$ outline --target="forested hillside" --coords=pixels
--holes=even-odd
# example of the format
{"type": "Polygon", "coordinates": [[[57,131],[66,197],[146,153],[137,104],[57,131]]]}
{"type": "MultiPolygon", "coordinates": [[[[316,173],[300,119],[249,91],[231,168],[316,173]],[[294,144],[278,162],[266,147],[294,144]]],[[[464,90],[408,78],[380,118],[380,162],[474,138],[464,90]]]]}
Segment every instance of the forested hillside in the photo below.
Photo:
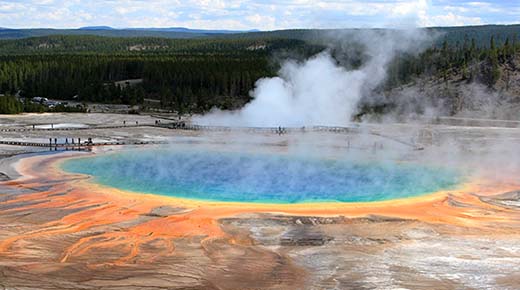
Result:
{"type": "MultiPolygon", "coordinates": [[[[282,59],[291,58],[303,59],[329,48],[333,55],[347,59],[347,63],[338,58],[338,63],[351,68],[363,64],[363,44],[355,45],[344,55],[344,48],[338,50],[330,44],[331,31],[305,30],[288,30],[284,31],[221,35],[208,38],[186,39],[131,37],[112,38],[88,35],[58,35],[10,40],[0,40],[0,93],[28,98],[38,97],[86,102],[95,102],[149,106],[145,99],[157,100],[160,108],[183,112],[203,112],[215,107],[226,109],[239,107],[250,100],[249,93],[258,79],[275,75],[282,59]]],[[[402,86],[413,84],[427,78],[442,80],[447,83],[456,76],[459,81],[482,84],[491,90],[504,90],[502,79],[508,70],[517,70],[514,60],[520,52],[520,44],[517,39],[520,26],[486,26],[478,27],[427,29],[426,32],[436,36],[426,50],[418,54],[400,54],[389,64],[387,81],[375,93],[383,95],[402,86]]],[[[390,98],[381,104],[361,103],[360,114],[391,108],[394,99],[390,98]]],[[[363,33],[363,30],[347,30],[351,33],[363,33]]],[[[519,85],[511,81],[506,89],[519,85]]]]}
{"type": "Polygon", "coordinates": [[[277,69],[277,63],[272,61],[271,56],[288,52],[308,56],[323,50],[322,46],[308,45],[300,40],[274,39],[224,40],[178,40],[155,38],[108,38],[93,36],[53,36],[0,42],[0,92],[11,95],[20,92],[21,96],[29,98],[38,97],[86,102],[118,103],[134,105],[142,104],[145,98],[160,100],[162,108],[170,108],[177,111],[203,111],[215,106],[228,108],[240,106],[249,100],[249,92],[259,78],[273,75],[277,69]],[[125,85],[124,80],[137,80],[134,85],[125,85]]]}
{"type": "Polygon", "coordinates": [[[230,57],[214,55],[210,56],[186,55],[182,57],[174,56],[156,56],[152,57],[134,56],[108,56],[78,55],[72,56],[53,55],[36,57],[32,56],[6,57],[1,58],[0,71],[1,91],[13,94],[19,90],[24,97],[41,97],[59,99],[76,99],[80,101],[87,101],[107,103],[140,104],[145,97],[159,99],[167,106],[172,106],[179,110],[190,108],[194,105],[202,109],[217,105],[229,98],[243,99],[247,97],[247,93],[257,78],[271,74],[265,58],[242,56],[238,59],[230,57]],[[118,87],[114,82],[128,79],[143,79],[142,83],[136,86],[118,87]]]}
{"type": "Polygon", "coordinates": [[[498,65],[510,62],[519,51],[520,45],[516,38],[512,38],[506,37],[503,42],[497,43],[495,36],[491,35],[486,44],[479,43],[474,39],[466,37],[461,41],[451,42],[444,40],[441,45],[433,46],[422,53],[418,55],[402,55],[396,58],[389,69],[388,86],[392,87],[411,82],[417,77],[426,76],[437,76],[446,79],[452,70],[461,70],[463,80],[472,81],[478,81],[492,88],[499,78],[501,73],[498,65]]]}
{"type": "Polygon", "coordinates": [[[55,36],[29,38],[14,40],[0,40],[0,54],[4,55],[67,54],[123,54],[127,55],[146,54],[204,54],[211,55],[215,54],[236,55],[248,54],[253,55],[265,55],[276,50],[283,49],[297,50],[310,49],[314,46],[302,40],[278,38],[253,38],[225,39],[216,38],[200,39],[179,39],[157,38],[113,38],[94,36],[75,36],[57,35],[55,36]]]}

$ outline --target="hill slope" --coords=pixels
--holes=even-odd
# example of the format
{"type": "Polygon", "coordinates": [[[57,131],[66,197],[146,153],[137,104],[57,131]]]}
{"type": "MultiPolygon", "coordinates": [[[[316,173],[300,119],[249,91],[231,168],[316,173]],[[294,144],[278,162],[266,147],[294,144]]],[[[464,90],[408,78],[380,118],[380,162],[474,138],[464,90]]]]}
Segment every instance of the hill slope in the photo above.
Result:
{"type": "MultiPolygon", "coordinates": [[[[289,58],[304,59],[329,47],[338,64],[350,69],[357,69],[367,60],[364,52],[368,46],[350,41],[349,37],[357,34],[362,35],[368,30],[293,30],[231,34],[217,34],[192,38],[194,33],[190,32],[190,39],[174,39],[162,37],[106,37],[94,35],[55,35],[18,39],[0,40],[0,94],[20,94],[27,97],[41,97],[113,103],[142,104],[146,98],[160,101],[161,108],[194,112],[206,111],[215,106],[226,109],[235,108],[250,100],[250,93],[258,79],[275,75],[282,60],[289,58]],[[141,80],[134,86],[117,87],[129,79],[141,80]]],[[[506,112],[508,107],[514,107],[520,94],[520,44],[516,36],[520,25],[424,29],[436,36],[422,53],[399,53],[387,68],[388,75],[385,83],[367,94],[360,105],[359,117],[373,116],[381,113],[399,115],[428,114],[455,115],[471,112],[488,113],[495,117],[514,118],[514,110],[506,112]],[[500,108],[501,115],[485,108],[486,102],[492,107],[500,108]]],[[[82,30],[90,33],[113,33],[112,29],[95,27],[82,30]]]]}

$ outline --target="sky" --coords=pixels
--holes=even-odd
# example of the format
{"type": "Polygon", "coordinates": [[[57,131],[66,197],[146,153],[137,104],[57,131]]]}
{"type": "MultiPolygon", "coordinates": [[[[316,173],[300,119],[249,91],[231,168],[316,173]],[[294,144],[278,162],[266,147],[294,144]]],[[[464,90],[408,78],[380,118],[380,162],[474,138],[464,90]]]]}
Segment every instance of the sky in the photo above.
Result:
{"type": "Polygon", "coordinates": [[[145,27],[184,27],[202,29],[220,29],[247,30],[251,29],[268,30],[295,28],[345,28],[459,26],[463,25],[504,24],[520,23],[520,0],[474,1],[436,0],[369,0],[365,1],[349,0],[267,0],[263,1],[245,0],[68,0],[0,0],[0,27],[17,28],[74,28],[103,25],[118,28],[145,27]]]}

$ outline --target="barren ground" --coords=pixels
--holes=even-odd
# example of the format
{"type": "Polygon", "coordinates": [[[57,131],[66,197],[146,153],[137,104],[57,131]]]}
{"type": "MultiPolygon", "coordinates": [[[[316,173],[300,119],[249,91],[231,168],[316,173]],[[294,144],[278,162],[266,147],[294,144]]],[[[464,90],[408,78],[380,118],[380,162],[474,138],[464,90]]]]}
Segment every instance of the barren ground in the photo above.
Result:
{"type": "MultiPolygon", "coordinates": [[[[88,124],[92,129],[63,131],[20,131],[0,132],[1,140],[31,140],[45,142],[50,138],[92,138],[96,140],[167,140],[172,144],[204,144],[221,148],[266,148],[270,150],[297,150],[310,148],[337,154],[344,152],[368,158],[392,158],[470,167],[488,164],[471,187],[463,192],[447,192],[423,199],[379,205],[337,205],[323,208],[198,204],[171,199],[129,194],[92,185],[83,177],[63,173],[52,166],[53,160],[80,153],[70,152],[21,159],[16,171],[12,166],[29,152],[49,151],[49,149],[0,145],[0,193],[0,288],[11,289],[518,289],[520,285],[520,207],[514,150],[520,142],[520,130],[515,128],[487,127],[481,122],[479,127],[452,126],[448,124],[426,125],[387,124],[362,126],[367,134],[348,135],[323,132],[279,135],[263,133],[240,134],[183,131],[144,126],[110,129],[95,129],[100,125],[121,125],[124,119],[129,123],[154,124],[155,117],[107,114],[45,114],[41,115],[0,116],[0,128],[30,128],[34,124],[88,124]],[[417,151],[399,141],[420,144],[425,150],[417,151]]],[[[118,147],[98,149],[98,154],[118,147]]]]}

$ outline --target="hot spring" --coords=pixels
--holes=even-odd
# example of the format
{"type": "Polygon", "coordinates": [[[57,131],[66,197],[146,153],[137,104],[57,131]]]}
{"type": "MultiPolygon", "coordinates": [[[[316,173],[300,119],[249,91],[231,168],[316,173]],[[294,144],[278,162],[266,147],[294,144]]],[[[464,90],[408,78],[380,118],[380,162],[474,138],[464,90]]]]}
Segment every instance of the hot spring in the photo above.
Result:
{"type": "Polygon", "coordinates": [[[69,172],[89,175],[99,184],[133,192],[146,193],[196,200],[231,202],[245,202],[286,204],[316,202],[371,202],[412,197],[454,188],[462,181],[462,176],[456,171],[451,169],[407,163],[371,161],[356,161],[346,158],[333,158],[272,153],[246,153],[212,150],[185,149],[181,150],[152,148],[146,149],[132,150],[66,160],[62,165],[62,169],[69,172]]]}

